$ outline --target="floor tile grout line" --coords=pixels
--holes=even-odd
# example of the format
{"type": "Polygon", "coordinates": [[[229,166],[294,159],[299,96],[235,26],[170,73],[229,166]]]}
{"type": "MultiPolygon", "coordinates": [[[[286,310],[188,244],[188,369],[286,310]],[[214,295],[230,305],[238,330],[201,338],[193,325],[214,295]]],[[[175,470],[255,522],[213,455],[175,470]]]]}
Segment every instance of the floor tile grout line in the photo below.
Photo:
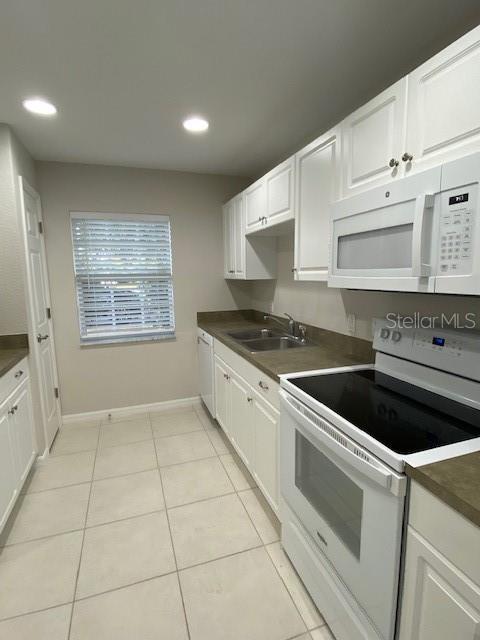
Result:
{"type": "MultiPolygon", "coordinates": [[[[191,636],[189,627],[184,598],[178,571],[178,565],[173,538],[168,510],[166,504],[166,500],[162,477],[158,457],[157,449],[155,445],[155,454],[157,461],[157,469],[164,503],[165,507],[165,511],[173,557],[175,566],[175,570],[179,592],[182,604],[182,607],[188,639],[191,640],[191,636]]],[[[149,413],[150,426],[153,434],[152,422],[149,413]]]]}
{"type": "Polygon", "coordinates": [[[74,599],[73,604],[87,600],[89,600],[100,596],[119,591],[155,580],[169,576],[175,575],[178,573],[175,569],[164,573],[156,574],[152,576],[131,582],[131,583],[119,585],[106,590],[94,593],[79,597],[74,599]]]}
{"type": "MultiPolygon", "coordinates": [[[[77,569],[73,592],[73,601],[75,601],[78,585],[78,583],[83,555],[83,551],[86,532],[86,526],[88,518],[93,487],[93,477],[95,472],[96,460],[98,451],[100,436],[100,431],[99,429],[97,440],[97,446],[95,452],[94,461],[92,469],[92,477],[85,515],[83,532],[77,569]]],[[[70,640],[75,605],[72,604],[68,629],[67,640],[70,640]]]]}
{"type": "Polygon", "coordinates": [[[256,550],[264,548],[265,545],[260,541],[260,544],[244,549],[226,554],[224,555],[183,567],[178,569],[178,573],[182,573],[202,566],[211,564],[220,560],[223,560],[256,550]]]}
{"type": "Polygon", "coordinates": [[[52,610],[58,608],[65,606],[73,606],[74,600],[70,600],[63,602],[51,606],[38,609],[35,609],[22,613],[11,616],[3,617],[5,618],[0,618],[0,624],[4,622],[21,618],[25,617],[46,611],[52,610]]]}

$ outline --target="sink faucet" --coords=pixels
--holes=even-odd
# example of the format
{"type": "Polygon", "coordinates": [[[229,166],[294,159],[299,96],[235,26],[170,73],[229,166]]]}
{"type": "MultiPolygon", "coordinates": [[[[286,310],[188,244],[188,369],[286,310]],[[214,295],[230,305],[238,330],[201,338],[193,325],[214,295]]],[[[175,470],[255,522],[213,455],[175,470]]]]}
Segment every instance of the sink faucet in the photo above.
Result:
{"type": "MultiPolygon", "coordinates": [[[[288,331],[289,335],[293,337],[297,337],[297,323],[292,316],[287,313],[283,313],[289,319],[288,326],[288,331]]],[[[267,314],[265,314],[263,319],[266,321],[269,320],[273,320],[284,329],[285,329],[283,322],[274,316],[267,314]]]]}
{"type": "MultiPolygon", "coordinates": [[[[283,313],[289,319],[288,326],[288,334],[295,339],[303,344],[307,343],[307,335],[306,337],[307,330],[306,326],[295,321],[293,317],[287,313],[283,313]]],[[[284,329],[285,328],[283,322],[274,316],[267,314],[265,314],[263,319],[266,321],[269,320],[273,320],[284,329]]]]}

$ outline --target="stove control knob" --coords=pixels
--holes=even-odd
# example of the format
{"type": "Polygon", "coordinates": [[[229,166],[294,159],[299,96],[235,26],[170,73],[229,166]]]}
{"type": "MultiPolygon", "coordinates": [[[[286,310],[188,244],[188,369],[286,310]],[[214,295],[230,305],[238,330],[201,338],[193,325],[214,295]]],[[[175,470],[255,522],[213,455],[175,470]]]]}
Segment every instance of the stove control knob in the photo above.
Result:
{"type": "Polygon", "coordinates": [[[380,331],[380,337],[383,339],[388,339],[390,335],[390,330],[384,327],[380,331]]]}
{"type": "Polygon", "coordinates": [[[393,342],[398,342],[400,341],[402,336],[400,332],[398,331],[394,331],[391,338],[393,342]]]}

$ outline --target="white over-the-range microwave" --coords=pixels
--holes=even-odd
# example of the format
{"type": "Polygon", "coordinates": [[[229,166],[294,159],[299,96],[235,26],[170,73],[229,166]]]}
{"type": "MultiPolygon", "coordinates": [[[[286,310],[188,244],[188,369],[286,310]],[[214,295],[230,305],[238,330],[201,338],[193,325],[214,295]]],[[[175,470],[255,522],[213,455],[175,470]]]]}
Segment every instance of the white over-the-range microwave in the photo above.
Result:
{"type": "Polygon", "coordinates": [[[480,152],[404,178],[332,204],[330,260],[328,285],[340,288],[422,292],[469,295],[480,295],[480,203],[479,194],[480,172],[480,152]]]}

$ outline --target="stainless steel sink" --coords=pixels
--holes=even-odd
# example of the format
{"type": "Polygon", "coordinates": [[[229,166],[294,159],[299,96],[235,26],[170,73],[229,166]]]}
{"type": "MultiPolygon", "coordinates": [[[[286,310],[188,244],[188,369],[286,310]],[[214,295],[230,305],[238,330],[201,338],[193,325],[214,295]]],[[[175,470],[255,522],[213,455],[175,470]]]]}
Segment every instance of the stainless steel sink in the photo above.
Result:
{"type": "Polygon", "coordinates": [[[228,333],[228,335],[238,341],[244,341],[265,338],[277,337],[282,336],[281,332],[267,328],[260,329],[254,329],[234,332],[228,333]]]}
{"type": "Polygon", "coordinates": [[[300,342],[289,336],[278,336],[276,337],[270,337],[253,340],[243,341],[243,346],[251,352],[277,350],[284,350],[294,348],[300,348],[308,345],[300,342]]]}

